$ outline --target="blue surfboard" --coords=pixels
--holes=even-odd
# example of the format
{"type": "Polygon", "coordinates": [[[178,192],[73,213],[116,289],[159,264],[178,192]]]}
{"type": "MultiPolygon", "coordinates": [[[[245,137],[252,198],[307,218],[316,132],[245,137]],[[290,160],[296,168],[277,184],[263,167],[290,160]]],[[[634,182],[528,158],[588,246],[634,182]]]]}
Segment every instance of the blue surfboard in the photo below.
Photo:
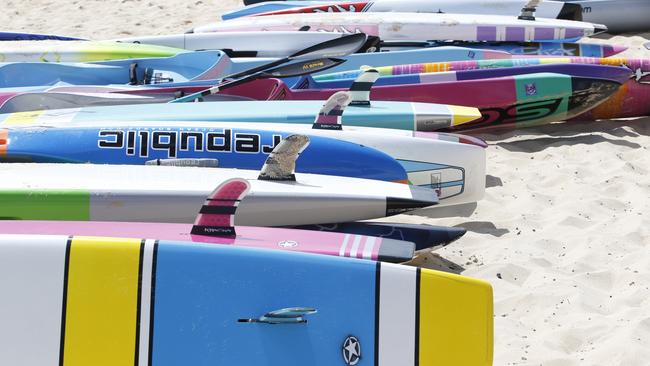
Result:
{"type": "MultiPolygon", "coordinates": [[[[285,138],[292,134],[279,131],[253,130],[238,128],[163,126],[154,124],[113,127],[108,126],[49,128],[20,127],[7,130],[7,143],[2,145],[4,152],[0,160],[9,161],[22,161],[70,163],[127,164],[134,165],[155,164],[174,159],[212,159],[215,167],[259,170],[275,147],[285,138]]],[[[407,181],[407,175],[403,166],[389,155],[370,147],[325,137],[311,136],[309,146],[301,153],[296,165],[298,172],[392,181],[407,181]]]]}
{"type": "Polygon", "coordinates": [[[0,365],[137,365],[141,366],[194,365],[270,365],[429,366],[450,364],[484,366],[492,365],[493,329],[492,288],[487,283],[458,275],[406,266],[339,257],[161,240],[39,235],[0,235],[0,277],[13,279],[0,282],[4,311],[0,313],[0,337],[5,340],[0,365]]]}

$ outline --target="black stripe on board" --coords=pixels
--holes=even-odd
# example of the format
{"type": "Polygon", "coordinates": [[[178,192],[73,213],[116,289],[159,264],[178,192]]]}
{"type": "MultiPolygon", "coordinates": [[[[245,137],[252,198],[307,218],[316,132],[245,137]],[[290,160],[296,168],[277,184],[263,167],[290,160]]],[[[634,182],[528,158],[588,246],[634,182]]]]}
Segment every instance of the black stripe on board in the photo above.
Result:
{"type": "Polygon", "coordinates": [[[150,307],[150,313],[149,336],[149,347],[148,362],[148,366],[152,365],[153,346],[154,338],[154,322],[155,292],[156,278],[157,256],[159,242],[156,240],[153,245],[152,264],[151,284],[150,307]]]}
{"type": "Polygon", "coordinates": [[[374,352],[374,361],[375,366],[379,366],[379,337],[380,315],[380,291],[381,283],[380,285],[381,271],[381,262],[377,261],[376,265],[375,282],[375,324],[374,345],[375,343],[374,352]]]}
{"type": "Polygon", "coordinates": [[[373,80],[373,82],[355,81],[351,86],[349,90],[352,92],[356,91],[369,92],[375,83],[373,80]]]}
{"type": "Polygon", "coordinates": [[[59,357],[59,365],[63,366],[64,362],[65,330],[66,320],[67,300],[67,296],[68,278],[69,272],[70,254],[72,241],[73,237],[69,236],[66,243],[65,256],[64,270],[63,285],[62,308],[61,323],[60,346],[59,357]]]}
{"type": "Polygon", "coordinates": [[[140,245],[139,260],[138,283],[137,298],[136,321],[135,344],[134,361],[134,365],[139,366],[140,331],[141,323],[141,296],[143,276],[143,265],[145,245],[145,241],[146,240],[142,239],[140,245]]]}
{"type": "Polygon", "coordinates": [[[237,207],[238,206],[215,206],[203,205],[200,210],[199,213],[204,214],[215,214],[232,215],[236,213],[237,207]]]}
{"type": "Polygon", "coordinates": [[[417,366],[419,365],[419,347],[420,325],[419,327],[420,321],[420,294],[421,272],[421,268],[418,267],[416,271],[416,277],[415,300],[415,328],[414,351],[414,365],[417,366]]]}

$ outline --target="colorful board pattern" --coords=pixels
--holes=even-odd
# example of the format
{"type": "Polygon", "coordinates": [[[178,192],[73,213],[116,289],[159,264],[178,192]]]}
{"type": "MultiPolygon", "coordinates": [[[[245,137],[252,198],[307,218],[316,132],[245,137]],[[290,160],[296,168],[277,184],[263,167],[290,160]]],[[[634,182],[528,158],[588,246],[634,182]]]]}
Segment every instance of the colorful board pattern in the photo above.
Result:
{"type": "Polygon", "coordinates": [[[332,365],[352,362],[359,365],[492,365],[492,289],[487,283],[447,273],[353,259],[150,240],[88,237],[1,235],[0,240],[0,289],[3,293],[0,338],[5,350],[0,355],[1,364],[77,366],[90,364],[112,366],[239,364],[332,365]],[[317,308],[317,313],[306,316],[307,323],[280,325],[240,322],[239,319],[255,318],[273,310],[296,306],[317,308]]]}
{"type": "MultiPolygon", "coordinates": [[[[538,65],[571,63],[576,64],[606,65],[609,66],[626,66],[633,70],[639,70],[643,72],[650,72],[650,59],[616,58],[569,57],[550,57],[546,58],[519,58],[444,62],[424,63],[408,64],[391,66],[373,67],[383,76],[430,73],[456,71],[516,67],[538,65]]],[[[361,70],[351,70],[342,72],[317,75],[312,78],[318,81],[333,80],[355,78],[365,71],[361,70]]]]}
{"type": "MultiPolygon", "coordinates": [[[[370,100],[385,100],[458,104],[463,103],[479,108],[483,116],[482,119],[459,126],[453,130],[466,130],[487,127],[522,127],[564,120],[580,114],[594,107],[615,93],[621,83],[604,79],[575,77],[553,73],[538,73],[531,74],[461,81],[379,86],[372,88],[370,100]]],[[[278,91],[274,99],[325,99],[341,89],[318,89],[288,90],[278,91]]]]}

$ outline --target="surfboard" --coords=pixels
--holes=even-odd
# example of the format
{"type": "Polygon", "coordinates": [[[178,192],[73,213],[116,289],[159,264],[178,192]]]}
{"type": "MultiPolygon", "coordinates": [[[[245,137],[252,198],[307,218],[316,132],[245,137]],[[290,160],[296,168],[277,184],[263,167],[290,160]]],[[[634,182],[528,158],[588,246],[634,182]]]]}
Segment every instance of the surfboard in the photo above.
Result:
{"type": "Polygon", "coordinates": [[[354,222],[349,223],[310,225],[291,227],[298,229],[332,232],[369,235],[400,240],[405,240],[415,243],[415,250],[429,250],[433,248],[447,245],[461,238],[467,231],[461,227],[454,227],[436,226],[425,224],[409,224],[395,223],[373,222],[354,222]]]}
{"type": "MultiPolygon", "coordinates": [[[[409,130],[395,130],[346,126],[342,126],[337,109],[345,106],[333,107],[328,111],[333,112],[323,116],[322,120],[335,123],[339,128],[315,128],[314,117],[310,124],[289,124],[253,122],[237,122],[237,127],[244,129],[278,131],[330,138],[370,147],[387,154],[398,162],[407,173],[408,181],[412,184],[435,190],[442,206],[472,203],[482,198],[485,190],[485,144],[482,140],[468,136],[444,134],[413,132],[409,130]]],[[[21,116],[17,114],[10,120],[3,121],[5,126],[14,126],[34,124],[38,126],[59,126],[82,127],[93,126],[102,123],[101,119],[76,122],[68,121],[63,117],[58,119],[54,110],[50,118],[38,118],[38,114],[25,114],[21,116]]],[[[220,129],[232,127],[232,122],[212,122],[186,121],[181,125],[190,131],[214,128],[220,129]]],[[[151,121],[138,123],[143,130],[162,129],[178,126],[178,122],[151,121]]],[[[130,130],[137,122],[126,120],[120,121],[116,120],[110,123],[118,129],[130,130]]],[[[418,124],[427,125],[436,121],[418,120],[418,124]]],[[[123,149],[115,152],[124,154],[123,149]]],[[[139,151],[134,146],[135,154],[139,151]]],[[[320,122],[321,116],[315,120],[320,122]]],[[[6,132],[7,137],[12,132],[6,132]]]]}
{"type": "Polygon", "coordinates": [[[8,41],[0,43],[0,62],[84,62],[142,58],[170,57],[185,51],[177,48],[138,44],[130,44],[107,41],[87,41],[79,40],[69,41],[49,40],[39,41],[8,41]]]}
{"type": "Polygon", "coordinates": [[[343,13],[292,14],[263,17],[246,17],[210,24],[193,29],[193,33],[216,32],[266,31],[295,31],[302,30],[347,33],[364,33],[387,41],[398,40],[448,40],[471,41],[533,41],[575,39],[589,36],[605,31],[607,27],[597,24],[554,19],[538,18],[534,21],[519,19],[515,17],[492,15],[420,13],[403,13],[395,12],[388,15],[384,13],[343,13]]]}
{"type": "MultiPolygon", "coordinates": [[[[433,1],[427,0],[375,0],[373,1],[308,1],[266,2],[247,6],[243,8],[223,14],[221,18],[225,20],[245,16],[263,16],[289,14],[312,13],[394,12],[429,13],[482,14],[517,16],[529,1],[525,0],[440,0],[433,1]],[[285,4],[284,8],[272,9],[279,4],[285,4]]],[[[581,20],[580,7],[556,1],[544,1],[536,5],[536,16],[543,18],[554,18],[572,20],[581,20]]]]}
{"type": "Polygon", "coordinates": [[[503,51],[512,54],[514,58],[521,56],[554,56],[577,57],[608,57],[616,55],[626,50],[628,47],[617,45],[593,44],[588,43],[550,42],[436,42],[431,46],[438,46],[442,45],[468,47],[478,49],[486,49],[503,51]]]}
{"type": "Polygon", "coordinates": [[[188,223],[193,221],[197,211],[214,187],[231,178],[244,178],[251,182],[251,192],[239,206],[235,224],[249,226],[279,226],[353,221],[382,217],[436,204],[438,200],[436,192],[426,188],[397,183],[342,177],[296,173],[295,181],[259,179],[260,172],[251,170],[201,167],[72,164],[46,164],[13,163],[0,165],[0,218],[43,220],[156,222],[188,223]]]}
{"type": "Polygon", "coordinates": [[[116,39],[115,41],[122,43],[134,43],[178,48],[188,50],[221,50],[225,52],[231,57],[284,57],[316,44],[341,37],[343,34],[319,32],[297,32],[276,32],[272,34],[265,32],[233,32],[228,34],[214,33],[191,33],[151,36],[142,36],[116,39]]]}
{"type": "MultiPolygon", "coordinates": [[[[466,129],[506,127],[511,128],[524,127],[569,119],[594,107],[614,94],[621,84],[615,81],[597,78],[572,77],[567,75],[548,73],[539,73],[484,79],[412,84],[389,85],[372,87],[366,86],[366,93],[370,93],[371,99],[459,104],[463,103],[478,107],[484,118],[458,127],[459,130],[466,129]]],[[[329,89],[289,89],[285,87],[274,95],[273,99],[304,100],[322,100],[341,90],[337,88],[329,89]]]]}
{"type": "Polygon", "coordinates": [[[5,235],[0,235],[0,285],[3,296],[0,335],[6,350],[0,356],[0,363],[30,365],[58,364],[63,365],[104,363],[138,365],[212,364],[355,365],[434,365],[451,362],[462,365],[492,365],[493,323],[492,287],[486,282],[452,274],[387,263],[319,255],[205,244],[189,244],[182,241],[57,235],[5,235]]]}
{"type": "Polygon", "coordinates": [[[104,61],[93,63],[73,63],[25,62],[13,62],[0,64],[0,88],[10,88],[49,85],[61,83],[86,85],[127,84],[153,84],[194,80],[209,80],[222,76],[219,60],[224,54],[219,51],[198,51],[181,53],[170,57],[104,61]]]}
{"type": "MultiPolygon", "coordinates": [[[[45,125],[64,125],[71,122],[114,121],[208,121],[290,123],[313,124],[316,113],[323,107],[323,101],[256,101],[234,102],[230,101],[191,103],[172,103],[72,108],[60,109],[71,105],[83,105],[85,94],[70,93],[70,101],[59,98],[60,93],[40,93],[20,94],[0,104],[0,126],[40,124],[45,125]],[[17,113],[29,110],[29,106],[39,111],[34,113],[17,113]],[[39,100],[31,103],[32,98],[39,100]]],[[[344,125],[354,127],[374,127],[417,131],[429,131],[461,124],[480,118],[480,112],[475,108],[450,105],[427,103],[373,101],[370,106],[348,105],[340,118],[344,125]]]]}
{"type": "MultiPolygon", "coordinates": [[[[99,122],[89,126],[47,128],[37,127],[16,127],[4,130],[5,142],[0,142],[2,149],[0,161],[67,163],[120,164],[138,165],[168,163],[191,164],[209,163],[216,167],[255,170],[259,170],[276,147],[292,134],[279,130],[243,129],[232,123],[229,127],[187,126],[177,123],[158,125],[154,123],[146,125],[135,123],[124,125],[99,122]]],[[[310,136],[308,144],[298,157],[296,172],[319,174],[397,182],[407,182],[408,176],[402,165],[390,156],[374,148],[326,137],[310,136]]]]}
{"type": "MultiPolygon", "coordinates": [[[[383,75],[399,75],[419,73],[429,73],[453,71],[504,68],[556,64],[579,64],[613,66],[624,66],[633,71],[650,72],[650,59],[620,58],[613,57],[609,58],[567,57],[529,57],[525,58],[514,58],[504,59],[482,60],[459,62],[421,63],[414,63],[402,65],[395,64],[387,67],[371,67],[383,75]]],[[[329,73],[313,76],[314,80],[319,81],[355,78],[362,74],[365,70],[351,70],[335,73],[329,73]]]]}
{"type": "MultiPolygon", "coordinates": [[[[413,258],[415,247],[414,243],[402,240],[349,233],[301,230],[284,228],[268,228],[241,226],[234,227],[234,221],[239,204],[246,196],[250,188],[249,183],[241,178],[226,181],[216,188],[206,199],[199,211],[193,225],[180,224],[92,222],[66,221],[26,221],[0,220],[0,231],[4,234],[28,234],[36,232],[47,235],[65,235],[71,232],[87,236],[152,237],[167,240],[179,240],[203,243],[301,252],[394,262],[405,262],[413,258]]],[[[423,228],[408,228],[409,233],[423,228]]]]}
{"type": "MultiPolygon", "coordinates": [[[[604,65],[621,67],[623,66],[632,71],[635,75],[633,79],[625,82],[613,95],[601,104],[596,106],[590,111],[586,111],[580,115],[579,119],[584,120],[639,117],[648,115],[650,112],[647,107],[650,102],[650,85],[644,82],[650,81],[650,60],[629,58],[570,58],[554,57],[552,58],[534,58],[491,60],[457,63],[458,62],[425,64],[415,65],[395,66],[395,71],[392,67],[382,68],[375,68],[384,74],[407,74],[411,72],[445,72],[451,70],[486,70],[503,68],[572,63],[570,64],[604,65]]],[[[363,71],[353,71],[313,77],[317,80],[323,80],[358,75],[363,71]]]]}

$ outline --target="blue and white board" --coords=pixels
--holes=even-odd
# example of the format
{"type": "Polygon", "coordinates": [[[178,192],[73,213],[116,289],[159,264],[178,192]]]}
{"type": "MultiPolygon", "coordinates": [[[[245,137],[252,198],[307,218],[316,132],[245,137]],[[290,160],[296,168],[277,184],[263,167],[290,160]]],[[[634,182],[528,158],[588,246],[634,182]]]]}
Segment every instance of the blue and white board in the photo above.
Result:
{"type": "Polygon", "coordinates": [[[9,88],[52,85],[59,83],[78,85],[138,84],[155,84],[177,82],[183,82],[193,80],[211,80],[223,76],[227,63],[220,61],[224,54],[220,51],[197,51],[181,53],[170,57],[117,60],[88,63],[58,63],[26,62],[0,63],[0,88],[9,88]]]}
{"type": "MultiPolygon", "coordinates": [[[[6,130],[6,144],[0,143],[0,160],[63,163],[128,164],[136,165],[155,164],[160,160],[179,159],[214,159],[213,166],[253,170],[261,169],[269,155],[278,144],[291,133],[281,131],[248,129],[233,127],[208,127],[173,125],[148,125],[114,126],[98,123],[96,127],[64,127],[58,128],[22,127],[6,130]]],[[[326,137],[312,136],[309,145],[300,155],[297,162],[297,172],[351,177],[389,181],[407,181],[407,175],[402,165],[390,156],[374,148],[326,137]]]]}
{"type": "Polygon", "coordinates": [[[139,239],[24,235],[0,235],[0,290],[3,295],[0,334],[3,350],[0,354],[0,364],[31,366],[54,365],[68,366],[85,365],[137,366],[192,365],[348,365],[368,366],[411,365],[429,366],[445,364],[483,366],[492,365],[493,331],[492,288],[485,282],[447,273],[355,259],[213,245],[139,239]]]}

